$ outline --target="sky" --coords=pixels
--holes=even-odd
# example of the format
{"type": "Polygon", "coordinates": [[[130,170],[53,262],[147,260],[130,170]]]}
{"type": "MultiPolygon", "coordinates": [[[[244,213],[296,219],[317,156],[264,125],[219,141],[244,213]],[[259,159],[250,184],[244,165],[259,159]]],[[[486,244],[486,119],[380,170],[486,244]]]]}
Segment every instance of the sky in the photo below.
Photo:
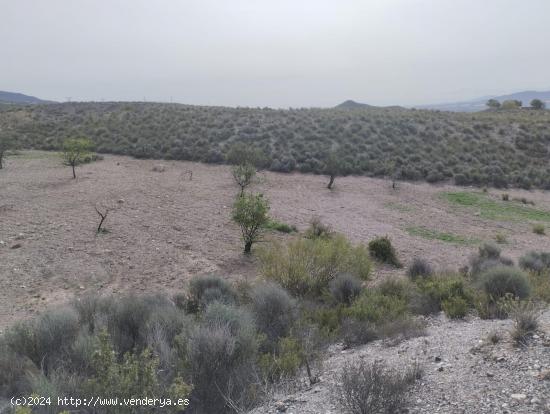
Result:
{"type": "Polygon", "coordinates": [[[455,101],[532,89],[550,90],[550,0],[149,0],[0,0],[0,90],[19,92],[57,101],[169,101],[200,105],[292,107],[329,107],[349,99],[376,105],[416,105],[455,101]]]}

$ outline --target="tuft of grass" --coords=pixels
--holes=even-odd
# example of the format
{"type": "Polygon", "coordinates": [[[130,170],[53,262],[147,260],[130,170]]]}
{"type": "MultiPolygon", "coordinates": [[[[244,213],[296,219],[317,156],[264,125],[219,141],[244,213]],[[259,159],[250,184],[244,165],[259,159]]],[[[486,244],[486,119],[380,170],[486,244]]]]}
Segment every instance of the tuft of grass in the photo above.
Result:
{"type": "Polygon", "coordinates": [[[270,219],[264,226],[266,229],[280,232],[285,233],[291,233],[296,232],[298,231],[296,227],[296,226],[283,223],[273,219],[270,219]]]}
{"type": "Polygon", "coordinates": [[[438,240],[454,244],[469,245],[477,244],[481,240],[476,239],[467,238],[463,236],[450,233],[443,232],[439,232],[435,230],[420,226],[412,226],[406,228],[407,233],[412,236],[416,236],[432,240],[438,240]]]}
{"type": "Polygon", "coordinates": [[[512,203],[508,202],[498,201],[483,193],[475,192],[444,192],[440,194],[442,198],[454,205],[467,208],[476,209],[481,217],[486,219],[502,221],[541,221],[550,222],[550,211],[538,209],[531,207],[527,207],[523,204],[512,203]]]}

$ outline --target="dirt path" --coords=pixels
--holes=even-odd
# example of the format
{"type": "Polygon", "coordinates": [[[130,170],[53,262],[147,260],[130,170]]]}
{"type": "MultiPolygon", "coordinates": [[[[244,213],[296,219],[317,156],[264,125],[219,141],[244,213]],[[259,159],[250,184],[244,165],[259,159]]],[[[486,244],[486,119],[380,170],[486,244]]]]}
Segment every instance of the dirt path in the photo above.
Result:
{"type": "MultiPolygon", "coordinates": [[[[137,160],[125,157],[105,156],[104,160],[78,168],[79,179],[72,181],[70,172],[53,154],[30,152],[8,160],[6,168],[0,171],[0,242],[0,299],[0,327],[52,304],[59,303],[84,292],[117,292],[129,290],[148,292],[181,290],[191,275],[212,272],[231,278],[255,277],[254,259],[243,257],[238,230],[230,219],[231,204],[237,191],[228,167],[176,161],[137,160]],[[95,235],[98,218],[93,205],[99,202],[108,202],[119,207],[109,215],[106,224],[110,233],[95,235]],[[165,165],[165,172],[152,172],[153,165],[165,165]],[[190,181],[188,170],[194,173],[190,181]]],[[[356,242],[366,242],[378,235],[390,235],[405,265],[415,256],[422,256],[437,266],[456,268],[463,265],[477,246],[473,244],[454,244],[411,235],[405,230],[410,227],[425,227],[435,231],[451,233],[477,240],[491,240],[497,232],[507,234],[508,242],[503,248],[504,253],[515,258],[530,249],[550,250],[550,237],[533,235],[529,223],[499,222],[481,219],[475,212],[455,209],[437,195],[444,191],[457,191],[457,187],[402,183],[397,191],[392,190],[388,181],[363,177],[338,178],[333,192],[325,188],[325,177],[312,175],[265,173],[253,190],[264,192],[271,202],[271,215],[277,219],[304,230],[315,215],[356,242]]],[[[542,192],[515,191],[509,195],[535,200],[537,208],[550,209],[550,196],[542,192]]],[[[380,268],[376,272],[380,275],[397,271],[380,268]]]]}

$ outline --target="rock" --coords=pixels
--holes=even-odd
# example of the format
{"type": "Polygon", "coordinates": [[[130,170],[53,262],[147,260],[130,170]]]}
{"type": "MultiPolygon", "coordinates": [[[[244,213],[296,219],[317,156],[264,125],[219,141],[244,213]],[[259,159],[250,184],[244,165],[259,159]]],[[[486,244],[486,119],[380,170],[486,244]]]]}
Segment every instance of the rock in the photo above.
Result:
{"type": "Polygon", "coordinates": [[[510,398],[520,401],[526,400],[525,399],[528,397],[524,394],[520,393],[516,394],[511,394],[510,398]]]}

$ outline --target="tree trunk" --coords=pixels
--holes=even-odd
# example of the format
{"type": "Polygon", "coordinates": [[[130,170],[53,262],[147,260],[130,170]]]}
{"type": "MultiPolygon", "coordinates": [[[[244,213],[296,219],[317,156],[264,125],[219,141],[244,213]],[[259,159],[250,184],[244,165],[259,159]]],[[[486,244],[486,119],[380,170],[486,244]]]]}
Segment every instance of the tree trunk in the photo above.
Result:
{"type": "Polygon", "coordinates": [[[244,253],[247,254],[251,252],[252,242],[253,241],[249,241],[245,242],[245,244],[244,253]]]}
{"type": "Polygon", "coordinates": [[[332,174],[330,177],[330,180],[327,187],[328,189],[332,189],[332,188],[335,178],[332,174]]]}

